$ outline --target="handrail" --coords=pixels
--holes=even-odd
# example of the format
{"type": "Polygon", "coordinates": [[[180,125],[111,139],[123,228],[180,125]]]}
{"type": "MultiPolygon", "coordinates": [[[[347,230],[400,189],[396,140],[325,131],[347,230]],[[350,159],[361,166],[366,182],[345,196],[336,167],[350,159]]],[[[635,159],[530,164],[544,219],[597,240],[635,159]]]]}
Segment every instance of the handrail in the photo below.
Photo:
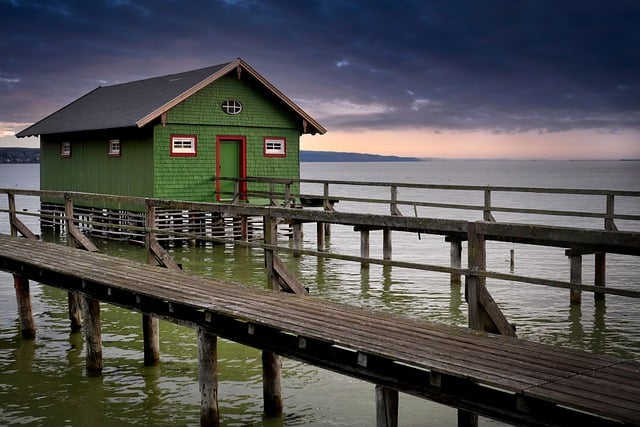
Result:
{"type": "Polygon", "coordinates": [[[283,204],[298,200],[315,200],[317,204],[331,210],[335,209],[335,204],[341,202],[389,205],[389,211],[394,215],[401,215],[400,206],[410,207],[417,216],[417,207],[435,208],[474,211],[482,212],[482,219],[486,221],[495,221],[494,213],[537,215],[560,217],[588,218],[603,219],[603,229],[613,230],[617,229],[616,220],[625,221],[640,221],[640,216],[630,212],[615,212],[615,198],[640,198],[640,191],[600,189],[576,189],[533,187],[463,185],[404,183],[388,183],[380,182],[258,177],[253,176],[242,178],[228,178],[222,177],[218,179],[254,184],[246,186],[248,191],[240,195],[234,195],[234,200],[241,196],[245,198],[261,198],[274,201],[281,200],[283,204]],[[584,211],[575,209],[565,210],[537,207],[517,206],[500,206],[492,203],[493,196],[500,193],[517,193],[580,196],[606,196],[598,211],[584,211]],[[454,192],[478,192],[483,199],[483,204],[432,202],[399,197],[399,189],[434,190],[454,192]],[[389,189],[389,198],[367,198],[354,196],[352,191],[346,193],[342,191],[330,193],[329,186],[354,187],[376,187],[389,189]],[[322,193],[314,194],[307,191],[293,192],[292,188],[302,184],[320,184],[324,187],[322,193]]]}
{"type": "MultiPolygon", "coordinates": [[[[188,210],[217,213],[221,215],[237,215],[282,217],[294,222],[311,222],[340,224],[373,229],[392,229],[410,232],[439,234],[464,238],[473,230],[485,239],[567,248],[585,252],[596,251],[640,256],[640,232],[606,229],[602,230],[527,224],[501,223],[490,221],[471,222],[462,220],[402,216],[389,214],[375,215],[324,210],[296,209],[277,206],[256,206],[245,203],[231,204],[179,201],[125,196],[104,195],[91,193],[11,189],[0,189],[0,194],[6,194],[11,198],[17,196],[51,197],[56,196],[68,201],[97,200],[134,204],[146,209],[153,207],[181,210],[188,210]]],[[[321,257],[332,258],[440,272],[463,274],[468,276],[489,277],[496,279],[596,292],[595,287],[578,283],[526,277],[494,272],[429,265],[422,263],[410,263],[386,259],[382,260],[323,252],[277,247],[279,251],[289,251],[321,257]]],[[[195,236],[192,234],[144,226],[118,225],[121,229],[146,233],[159,233],[184,237],[195,236]]],[[[199,240],[206,240],[267,248],[263,243],[233,241],[215,237],[197,236],[199,240]]],[[[607,287],[596,291],[639,298],[640,292],[607,287]]],[[[14,217],[19,215],[45,217],[43,213],[23,212],[14,206],[0,211],[14,217]]],[[[69,218],[65,216],[57,218],[101,227],[105,224],[85,219],[69,218]]]]}

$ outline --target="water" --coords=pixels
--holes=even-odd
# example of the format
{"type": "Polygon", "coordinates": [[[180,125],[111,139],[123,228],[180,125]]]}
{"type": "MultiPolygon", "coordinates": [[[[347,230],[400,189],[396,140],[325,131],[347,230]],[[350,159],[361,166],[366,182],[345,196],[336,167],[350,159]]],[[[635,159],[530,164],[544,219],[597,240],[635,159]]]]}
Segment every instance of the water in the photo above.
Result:
{"type": "MultiPolygon", "coordinates": [[[[32,299],[38,337],[32,341],[20,339],[11,275],[0,273],[0,425],[150,425],[199,425],[196,331],[161,321],[161,365],[151,368],[142,366],[141,315],[102,304],[104,371],[99,379],[85,375],[82,335],[69,333],[65,292],[51,287],[32,284],[32,299]]],[[[374,386],[284,358],[283,364],[284,419],[262,419],[260,352],[222,339],[219,343],[220,408],[223,426],[368,426],[374,424],[374,386]]],[[[363,181],[618,189],[639,190],[640,162],[459,162],[328,164],[306,163],[302,165],[302,178],[326,178],[363,181]]],[[[635,359],[640,358],[640,322],[636,300],[607,295],[606,306],[596,308],[590,294],[584,293],[582,308],[570,308],[566,290],[490,280],[487,286],[511,323],[516,323],[521,338],[635,359]]],[[[283,253],[284,260],[316,297],[457,325],[466,325],[466,305],[459,289],[450,286],[448,275],[372,265],[369,271],[361,272],[359,265],[333,259],[295,258],[283,253]]],[[[264,287],[262,250],[219,245],[206,247],[175,247],[170,252],[185,270],[264,287]]],[[[509,273],[509,250],[515,249],[515,273],[568,281],[569,266],[563,250],[488,242],[488,269],[509,273]]],[[[397,233],[393,235],[393,259],[449,265],[449,250],[442,237],[397,233]]],[[[456,413],[453,409],[402,394],[400,398],[400,426],[432,425],[456,425],[456,413]]],[[[639,290],[640,266],[636,257],[607,255],[607,285],[639,290]]],[[[38,189],[38,165],[0,165],[0,187],[38,189]]],[[[326,250],[359,256],[359,235],[350,227],[333,226],[326,250]]],[[[545,196],[535,203],[546,208],[602,209],[602,198],[545,196]]],[[[399,198],[482,204],[482,194],[400,191],[399,198]]],[[[142,261],[145,256],[142,249],[118,242],[97,242],[104,252],[142,261]]],[[[419,215],[477,220],[480,213],[419,208],[419,215]]],[[[497,220],[530,220],[561,225],[577,220],[534,217],[514,218],[496,212],[497,220]]],[[[616,212],[640,213],[639,201],[616,199],[616,212]]],[[[382,232],[371,232],[371,257],[382,257],[382,232]]],[[[493,197],[492,204],[522,203],[521,195],[507,194],[493,197]]],[[[315,225],[304,228],[304,248],[315,249],[315,225]]],[[[37,212],[37,200],[18,196],[17,208],[37,212]]],[[[585,284],[593,277],[593,258],[585,255],[583,270],[585,284]]],[[[356,211],[363,209],[356,203],[338,203],[337,210],[356,211]]],[[[22,220],[38,233],[37,220],[26,215],[22,220]]],[[[354,194],[353,188],[331,188],[332,194],[354,194]]],[[[380,195],[358,188],[360,196],[388,198],[388,194],[380,195]]],[[[579,220],[580,225],[602,228],[601,221],[579,220]]],[[[388,213],[388,204],[366,208],[373,212],[388,213]]],[[[7,233],[6,214],[0,214],[0,232],[7,233]]],[[[403,206],[403,215],[414,215],[413,207],[403,206]]],[[[491,420],[481,419],[482,425],[499,425],[491,420]]],[[[303,192],[323,192],[311,186],[303,192]]],[[[623,229],[634,225],[618,224],[623,229]]]]}

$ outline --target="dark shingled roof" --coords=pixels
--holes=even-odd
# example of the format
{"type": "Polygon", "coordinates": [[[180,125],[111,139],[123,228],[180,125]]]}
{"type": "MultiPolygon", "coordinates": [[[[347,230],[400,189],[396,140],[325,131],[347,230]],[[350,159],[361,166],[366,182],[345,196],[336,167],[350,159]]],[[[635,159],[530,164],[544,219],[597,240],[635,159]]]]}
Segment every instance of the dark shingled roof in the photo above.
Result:
{"type": "Polygon", "coordinates": [[[325,133],[325,129],[306,114],[245,63],[239,59],[232,62],[180,73],[109,86],[99,87],[29,127],[16,134],[17,138],[38,135],[129,127],[141,127],[168,109],[216,79],[216,74],[225,68],[233,70],[237,65],[248,71],[305,120],[309,123],[311,132],[325,133]]]}

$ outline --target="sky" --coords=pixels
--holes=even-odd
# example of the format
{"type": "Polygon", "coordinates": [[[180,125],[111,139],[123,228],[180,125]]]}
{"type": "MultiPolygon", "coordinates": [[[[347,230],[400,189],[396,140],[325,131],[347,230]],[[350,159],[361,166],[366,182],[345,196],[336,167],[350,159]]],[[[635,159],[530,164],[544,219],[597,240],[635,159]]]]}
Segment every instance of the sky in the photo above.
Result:
{"type": "Polygon", "coordinates": [[[225,63],[239,56],[327,129],[326,135],[302,136],[301,149],[446,158],[580,159],[640,159],[640,0],[185,0],[0,0],[0,146],[38,147],[38,138],[16,138],[12,135],[99,86],[103,86],[225,63]]]}

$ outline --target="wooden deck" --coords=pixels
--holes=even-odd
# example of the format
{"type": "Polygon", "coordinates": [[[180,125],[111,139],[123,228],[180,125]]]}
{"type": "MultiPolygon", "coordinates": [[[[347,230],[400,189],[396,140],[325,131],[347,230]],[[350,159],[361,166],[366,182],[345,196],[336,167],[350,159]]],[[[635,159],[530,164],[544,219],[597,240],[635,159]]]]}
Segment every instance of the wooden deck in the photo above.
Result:
{"type": "Polygon", "coordinates": [[[37,241],[0,235],[0,269],[41,283],[79,292],[91,298],[194,327],[202,328],[212,334],[411,394],[505,422],[526,425],[640,425],[640,363],[530,342],[515,338],[495,335],[351,307],[314,298],[257,289],[99,254],[37,241]]]}

